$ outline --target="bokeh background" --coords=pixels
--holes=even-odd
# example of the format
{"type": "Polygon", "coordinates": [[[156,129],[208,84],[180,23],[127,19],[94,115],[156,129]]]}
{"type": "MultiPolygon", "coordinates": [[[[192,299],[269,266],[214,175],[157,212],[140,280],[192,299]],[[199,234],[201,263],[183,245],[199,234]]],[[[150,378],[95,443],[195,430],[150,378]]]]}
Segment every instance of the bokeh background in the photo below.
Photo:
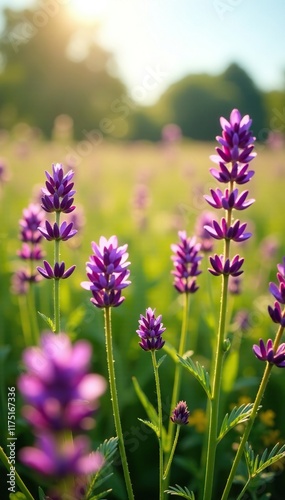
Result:
{"type": "MultiPolygon", "coordinates": [[[[283,1],[233,0],[92,0],[2,1],[0,5],[0,154],[1,158],[0,201],[1,205],[0,306],[1,346],[1,444],[6,445],[7,386],[15,385],[21,369],[21,354],[26,345],[26,334],[33,322],[25,296],[17,294],[11,285],[14,273],[22,266],[17,254],[20,247],[19,222],[23,210],[31,201],[36,202],[45,180],[44,170],[51,171],[51,164],[59,162],[74,170],[79,231],[75,243],[62,245],[62,257],[68,265],[77,264],[75,274],[62,285],[62,323],[73,339],[86,338],[92,342],[94,349],[92,370],[107,376],[102,313],[90,305],[88,293],[79,286],[85,278],[85,264],[91,252],[90,241],[116,234],[120,242],[129,244],[132,286],[126,291],[126,302],[113,313],[116,364],[123,428],[137,500],[157,498],[156,441],[136,419],[146,417],[133,388],[132,377],[136,377],[152,402],[156,403],[150,357],[139,349],[136,332],[139,315],[150,305],[162,314],[168,343],[178,346],[181,321],[181,302],[172,286],[170,244],[177,241],[177,231],[185,229],[190,235],[196,232],[198,219],[208,207],[202,196],[216,185],[209,173],[215,138],[220,132],[219,116],[228,117],[233,107],[252,117],[257,156],[252,165],[257,173],[248,187],[256,202],[241,220],[248,222],[253,238],[235,250],[245,257],[242,294],[229,298],[228,331],[233,347],[226,361],[222,404],[226,413],[236,404],[253,401],[264,366],[252,356],[252,343],[274,335],[275,329],[267,313],[267,305],[274,302],[268,291],[268,282],[275,279],[276,266],[285,254],[284,190],[285,186],[285,158],[284,143],[285,121],[285,37],[284,33],[285,5],[283,1]]],[[[185,372],[181,395],[191,410],[190,426],[182,430],[175,460],[172,481],[196,490],[200,480],[200,458],[205,426],[205,398],[196,381],[185,372]]],[[[209,369],[217,324],[221,282],[207,274],[208,260],[205,255],[199,280],[200,289],[191,300],[188,348],[194,350],[198,359],[209,369]]],[[[275,369],[251,440],[257,452],[285,440],[285,384],[283,371],[275,369]]],[[[91,432],[94,446],[114,435],[109,393],[102,398],[96,428],[91,432]]],[[[271,491],[273,500],[283,499],[285,479],[283,462],[258,485],[257,499],[271,491]]],[[[36,310],[52,317],[51,282],[40,282],[35,291],[36,310]]],[[[232,442],[238,442],[238,431],[231,434],[219,451],[217,478],[225,478],[232,455],[232,442]]],[[[173,375],[173,361],[169,356],[160,368],[164,408],[168,409],[173,375]]],[[[17,448],[33,443],[33,438],[20,414],[21,397],[17,394],[17,448]]],[[[120,466],[118,461],[114,468],[111,499],[125,500],[120,466]]],[[[19,463],[18,470],[35,495],[41,480],[19,463]]],[[[5,470],[1,469],[1,495],[6,498],[5,470]]],[[[40,332],[47,327],[35,312],[34,316],[40,332]]],[[[46,241],[45,250],[52,260],[52,247],[46,241]]],[[[217,480],[217,499],[221,486],[217,480]]],[[[222,251],[217,243],[215,252],[222,251]]]]}

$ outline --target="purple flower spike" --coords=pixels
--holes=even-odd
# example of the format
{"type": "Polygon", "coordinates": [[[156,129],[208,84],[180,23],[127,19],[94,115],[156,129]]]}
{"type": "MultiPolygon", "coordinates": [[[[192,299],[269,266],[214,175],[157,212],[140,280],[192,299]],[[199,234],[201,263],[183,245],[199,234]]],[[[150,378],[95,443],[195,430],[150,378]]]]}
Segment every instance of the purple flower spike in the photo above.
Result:
{"type": "Polygon", "coordinates": [[[217,209],[223,208],[226,210],[233,210],[231,209],[242,210],[247,209],[250,205],[254,203],[255,199],[250,199],[245,201],[248,195],[248,191],[243,191],[240,195],[237,188],[232,191],[228,189],[225,190],[224,193],[218,188],[215,190],[211,189],[210,191],[212,196],[205,195],[204,197],[207,202],[213,207],[217,209]]]}
{"type": "Polygon", "coordinates": [[[43,223],[44,217],[44,213],[40,206],[40,205],[31,203],[27,208],[23,210],[22,218],[19,223],[20,225],[20,236],[22,242],[27,243],[38,244],[43,237],[39,231],[39,227],[41,227],[43,223]]]}
{"type": "Polygon", "coordinates": [[[39,437],[35,447],[27,447],[22,449],[19,453],[22,462],[33,469],[46,476],[50,476],[60,478],[68,476],[92,474],[97,471],[102,467],[104,460],[103,456],[99,453],[90,453],[89,448],[89,439],[83,436],[79,436],[69,441],[64,442],[61,447],[53,435],[46,434],[39,437]]]}
{"type": "Polygon", "coordinates": [[[77,341],[73,346],[65,333],[54,334],[49,332],[41,337],[41,348],[33,347],[24,350],[23,361],[27,372],[21,375],[18,382],[18,386],[26,404],[23,408],[23,413],[26,419],[37,429],[43,432],[52,431],[56,432],[66,429],[74,430],[83,429],[98,406],[98,399],[104,392],[106,388],[106,383],[104,378],[96,374],[89,374],[88,370],[92,353],[90,344],[85,341],[77,341]]]}
{"type": "Polygon", "coordinates": [[[180,243],[171,245],[171,248],[174,254],[171,258],[173,262],[175,270],[171,272],[174,276],[174,286],[179,293],[195,293],[199,288],[196,283],[196,278],[201,272],[198,268],[202,257],[199,253],[201,248],[201,244],[196,242],[196,237],[191,238],[187,237],[185,230],[178,233],[180,239],[180,243]]]}
{"type": "Polygon", "coordinates": [[[269,338],[266,344],[266,346],[261,338],[258,345],[253,345],[253,351],[256,357],[262,361],[266,361],[280,368],[285,368],[285,343],[280,344],[275,353],[273,347],[273,341],[269,338]]]}
{"type": "Polygon", "coordinates": [[[76,267],[75,265],[72,266],[65,271],[65,264],[64,262],[60,263],[55,262],[54,268],[45,260],[43,261],[44,267],[45,268],[39,267],[37,267],[38,272],[45,278],[48,279],[64,279],[68,278],[72,274],[76,267]]]}
{"type": "Polygon", "coordinates": [[[145,351],[158,350],[162,348],[165,342],[162,338],[162,334],[166,329],[161,321],[162,316],[160,314],[157,318],[155,315],[155,309],[147,308],[145,316],[140,315],[139,325],[139,329],[136,331],[139,336],[141,340],[139,344],[145,351]]]}
{"type": "Polygon", "coordinates": [[[112,236],[109,240],[102,236],[99,241],[99,245],[94,242],[92,244],[93,255],[91,255],[86,267],[87,276],[90,281],[80,283],[83,288],[91,291],[93,296],[90,300],[97,308],[116,307],[122,304],[125,299],[121,294],[123,289],[131,283],[128,279],[130,272],[127,268],[131,262],[126,262],[128,258],[127,248],[127,244],[118,247],[118,240],[116,236],[112,236]]]}
{"type": "Polygon", "coordinates": [[[209,268],[209,272],[215,276],[224,275],[228,275],[236,277],[244,273],[240,269],[245,259],[239,257],[237,254],[232,260],[228,259],[224,262],[224,256],[215,254],[215,257],[210,257],[210,262],[213,269],[209,268]]]}
{"type": "Polygon", "coordinates": [[[42,189],[42,208],[47,212],[61,212],[68,213],[72,212],[75,208],[73,205],[75,191],[73,189],[74,183],[70,182],[74,175],[74,174],[71,170],[64,175],[62,164],[57,163],[52,165],[52,175],[47,172],[45,172],[47,178],[46,187],[42,189]]]}
{"type": "Polygon", "coordinates": [[[54,223],[53,227],[46,219],[45,224],[45,228],[41,227],[37,228],[43,236],[49,241],[58,240],[66,241],[73,237],[77,232],[77,230],[73,230],[73,224],[72,222],[68,224],[64,221],[59,227],[57,223],[54,223]]]}
{"type": "Polygon", "coordinates": [[[186,402],[182,401],[180,401],[173,410],[171,418],[170,416],[172,422],[178,425],[186,425],[189,423],[188,418],[189,420],[190,411],[189,413],[188,408],[186,402]]]}
{"type": "Polygon", "coordinates": [[[219,136],[215,139],[220,143],[221,147],[216,148],[218,155],[214,155],[210,158],[215,162],[220,163],[222,159],[223,163],[237,162],[247,164],[257,155],[251,151],[253,151],[253,144],[255,140],[255,137],[253,137],[250,129],[252,121],[247,114],[243,118],[240,113],[236,108],[231,113],[229,122],[221,116],[220,122],[222,129],[222,137],[219,136]]]}
{"type": "Polygon", "coordinates": [[[205,225],[205,229],[209,234],[209,235],[218,240],[223,239],[232,240],[236,242],[242,242],[250,238],[253,235],[250,233],[246,233],[244,232],[246,228],[247,224],[241,224],[238,219],[233,225],[228,227],[225,217],[224,219],[223,217],[220,224],[214,220],[211,225],[205,225]]]}

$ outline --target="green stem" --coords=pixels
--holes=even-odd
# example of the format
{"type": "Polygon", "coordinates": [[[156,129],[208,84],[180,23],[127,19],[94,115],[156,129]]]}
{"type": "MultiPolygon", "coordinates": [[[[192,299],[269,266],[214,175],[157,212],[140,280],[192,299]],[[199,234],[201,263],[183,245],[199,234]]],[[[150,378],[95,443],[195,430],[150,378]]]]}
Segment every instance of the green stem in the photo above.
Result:
{"type": "MultiPolygon", "coordinates": [[[[180,425],[177,425],[176,431],[172,447],[169,457],[169,459],[164,473],[163,477],[164,481],[167,477],[170,469],[174,454],[177,444],[179,436],[180,430],[180,425]]],[[[174,423],[173,425],[175,425],[174,423]]]]}
{"type": "Polygon", "coordinates": [[[213,381],[212,390],[212,397],[209,401],[209,426],[207,450],[206,461],[206,467],[204,493],[203,500],[209,500],[212,496],[213,480],[214,476],[215,462],[217,444],[217,434],[219,411],[219,405],[221,385],[223,361],[225,352],[224,349],[224,339],[226,319],[227,303],[228,276],[223,275],[222,286],[221,303],[219,324],[215,360],[213,381]]]}
{"type": "Polygon", "coordinates": [[[106,349],[109,380],[113,413],[116,432],[118,438],[118,442],[124,475],[126,487],[128,494],[128,499],[133,500],[134,496],[128,466],[126,453],[124,443],[122,428],[121,424],[119,407],[116,384],[115,372],[114,363],[112,338],[111,319],[111,307],[107,307],[104,309],[105,329],[106,349]]]}
{"type": "MultiPolygon", "coordinates": [[[[54,323],[55,333],[59,333],[60,331],[60,279],[54,279],[54,323]]],[[[54,244],[54,264],[56,263],[60,264],[60,241],[55,239],[54,244]]],[[[56,212],[56,222],[59,227],[60,221],[60,212],[56,212]]]]}
{"type": "Polygon", "coordinates": [[[162,430],[162,408],[161,393],[159,377],[158,368],[156,360],[156,352],[152,350],[151,353],[154,372],[156,388],[157,397],[158,417],[158,431],[159,453],[159,500],[163,500],[164,496],[163,470],[163,453],[162,430]]]}
{"type": "MultiPolygon", "coordinates": [[[[233,480],[235,476],[238,465],[243,454],[245,445],[247,441],[257,415],[259,407],[265,391],[266,387],[268,383],[273,365],[267,362],[261,382],[256,396],[251,414],[246,426],[244,433],[242,438],[237,452],[229,475],[227,481],[221,500],[227,500],[231,487],[233,480]]],[[[279,344],[285,327],[280,326],[277,332],[274,343],[273,348],[275,352],[279,344]]]]}
{"type": "MultiPolygon", "coordinates": [[[[15,480],[18,486],[22,492],[25,496],[27,500],[35,500],[34,498],[24,483],[19,475],[15,469],[15,480]]],[[[11,464],[10,464],[9,460],[4,451],[2,447],[0,447],[0,458],[2,462],[8,471],[10,471],[11,464]]]]}
{"type": "MultiPolygon", "coordinates": [[[[183,315],[181,330],[180,342],[178,351],[178,355],[182,357],[185,352],[186,347],[187,333],[188,327],[189,305],[189,294],[185,292],[184,296],[183,315]]],[[[175,368],[174,380],[170,410],[172,411],[175,407],[177,405],[180,391],[181,383],[182,369],[182,365],[177,361],[175,368]]],[[[168,430],[167,441],[167,447],[168,453],[166,456],[166,461],[168,461],[171,448],[172,449],[175,427],[170,419],[168,430]]]]}

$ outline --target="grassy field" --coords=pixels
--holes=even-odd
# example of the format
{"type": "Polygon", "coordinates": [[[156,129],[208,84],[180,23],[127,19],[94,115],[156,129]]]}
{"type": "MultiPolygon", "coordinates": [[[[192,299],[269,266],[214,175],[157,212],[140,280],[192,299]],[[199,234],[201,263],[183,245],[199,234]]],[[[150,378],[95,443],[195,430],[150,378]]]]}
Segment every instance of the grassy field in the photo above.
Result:
{"type": "MultiPolygon", "coordinates": [[[[121,307],[113,311],[113,326],[118,390],[127,451],[137,499],[156,498],[157,484],[156,464],[157,445],[154,438],[142,428],[137,419],[145,417],[144,411],[137,399],[132,383],[132,376],[136,377],[152,402],[156,402],[150,357],[139,348],[136,332],[139,316],[148,307],[156,308],[157,314],[162,314],[167,342],[177,347],[181,328],[181,300],[172,286],[170,245],[177,241],[177,231],[185,229],[189,235],[194,235],[197,218],[208,207],[202,196],[217,186],[208,169],[213,166],[208,157],[214,153],[215,144],[188,142],[170,146],[144,143],[126,144],[104,142],[79,159],[75,166],[75,203],[83,213],[84,223],[73,244],[62,244],[61,256],[68,266],[77,264],[73,276],[61,284],[62,326],[74,339],[85,338],[93,343],[93,370],[107,376],[102,312],[90,305],[89,294],[79,286],[85,279],[85,264],[91,253],[90,241],[99,241],[100,236],[117,235],[120,244],[128,243],[132,285],[125,292],[126,300],[121,307]],[[145,201],[139,206],[140,194],[145,201]]],[[[233,256],[236,252],[245,257],[241,296],[230,296],[227,322],[232,348],[225,361],[224,394],[221,402],[226,413],[236,403],[253,400],[264,366],[252,355],[252,346],[261,336],[265,339],[274,336],[275,328],[267,313],[267,305],[274,303],[268,289],[268,281],[275,281],[276,267],[285,254],[285,219],[284,214],[285,154],[283,150],[273,151],[257,144],[257,158],[251,163],[256,175],[246,187],[256,202],[249,210],[238,214],[243,222],[247,222],[253,236],[249,241],[232,248],[233,256]],[[248,324],[242,329],[236,316],[241,310],[247,314],[248,324]]],[[[7,386],[16,385],[16,380],[22,368],[20,361],[31,323],[36,320],[40,332],[46,329],[43,320],[31,310],[25,296],[11,294],[11,276],[22,265],[16,254],[21,245],[18,237],[21,212],[32,201],[38,200],[40,191],[45,181],[44,170],[51,171],[51,164],[59,162],[71,168],[70,145],[59,142],[48,143],[33,139],[9,139],[2,137],[1,155],[7,164],[8,180],[1,186],[0,313],[1,335],[1,405],[5,418],[7,386]]],[[[182,430],[171,481],[195,489],[199,480],[199,465],[204,429],[205,397],[194,378],[184,372],[181,398],[186,400],[191,413],[190,426],[182,430]]],[[[196,358],[209,369],[217,326],[221,281],[207,273],[208,257],[204,257],[202,264],[203,273],[198,278],[200,289],[191,297],[188,348],[195,351],[196,358]]],[[[252,436],[253,444],[258,452],[285,440],[285,406],[279,403],[285,399],[285,383],[283,370],[274,369],[261,411],[252,436]]],[[[102,400],[92,438],[95,446],[114,434],[109,393],[102,400]]],[[[52,281],[44,280],[37,286],[35,296],[36,310],[52,317],[52,281]]],[[[173,361],[168,357],[161,367],[162,399],[168,406],[173,375],[173,361]]],[[[223,478],[232,455],[231,441],[238,442],[238,432],[234,432],[219,450],[218,464],[223,478]]],[[[17,449],[32,441],[27,425],[20,416],[21,399],[17,394],[17,449]]],[[[280,499],[285,477],[282,463],[275,482],[263,491],[272,491],[274,500],[280,499]]],[[[114,493],[109,498],[124,500],[120,468],[115,466],[113,480],[114,493]]],[[[18,469],[34,492],[37,478],[19,463],[18,469]]],[[[52,243],[43,242],[47,255],[52,257],[52,243]]],[[[215,253],[222,253],[222,247],[216,242],[215,253]]],[[[1,436],[5,444],[5,420],[1,436]]]]}

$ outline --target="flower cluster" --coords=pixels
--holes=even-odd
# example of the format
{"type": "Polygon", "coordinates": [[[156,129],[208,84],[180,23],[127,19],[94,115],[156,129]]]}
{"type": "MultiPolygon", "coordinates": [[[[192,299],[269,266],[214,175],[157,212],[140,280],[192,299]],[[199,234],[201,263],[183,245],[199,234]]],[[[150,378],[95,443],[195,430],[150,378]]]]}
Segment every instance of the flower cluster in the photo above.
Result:
{"type": "Polygon", "coordinates": [[[265,346],[263,339],[260,338],[259,345],[253,345],[253,351],[256,357],[262,361],[266,361],[280,368],[285,368],[285,343],[280,344],[278,348],[274,351],[273,341],[269,338],[265,346]]]}
{"type": "MultiPolygon", "coordinates": [[[[71,170],[64,174],[63,167],[60,163],[52,164],[52,174],[45,172],[47,180],[45,184],[46,187],[42,189],[42,196],[41,201],[43,210],[49,213],[57,213],[57,220],[52,224],[47,220],[45,220],[45,225],[38,228],[42,236],[47,240],[56,242],[69,240],[78,232],[73,227],[73,222],[69,222],[63,221],[60,225],[59,220],[61,213],[69,214],[77,208],[73,205],[75,192],[73,189],[74,183],[72,181],[74,174],[71,170]]],[[[67,278],[73,273],[75,266],[71,267],[65,271],[65,263],[55,262],[53,268],[48,262],[44,261],[44,267],[38,267],[37,270],[45,279],[56,279],[67,278]]]]}
{"type": "Polygon", "coordinates": [[[33,269],[33,263],[42,259],[44,254],[40,243],[42,239],[42,235],[40,231],[44,218],[44,213],[39,204],[31,203],[28,207],[23,210],[22,218],[19,222],[20,228],[20,239],[22,242],[22,246],[17,255],[24,261],[29,262],[28,266],[17,271],[12,278],[12,291],[17,294],[26,294],[28,291],[29,284],[38,281],[39,277],[33,269]]]}
{"type": "Polygon", "coordinates": [[[180,241],[178,244],[172,244],[171,248],[174,253],[171,257],[175,269],[171,272],[174,276],[174,282],[173,284],[176,290],[180,293],[195,293],[198,289],[196,278],[201,272],[199,269],[199,265],[202,257],[199,253],[201,248],[201,244],[196,242],[196,237],[191,238],[187,236],[185,231],[179,231],[178,234],[180,241]]]}
{"type": "Polygon", "coordinates": [[[58,212],[69,213],[76,209],[73,204],[75,191],[73,189],[74,183],[71,181],[75,173],[71,170],[64,174],[63,168],[61,164],[57,163],[52,165],[52,174],[45,172],[47,180],[45,184],[47,187],[42,189],[42,208],[47,212],[58,212]]]}
{"type": "MultiPolygon", "coordinates": [[[[220,146],[216,148],[217,155],[212,155],[210,159],[219,165],[219,170],[214,168],[210,169],[212,176],[222,184],[228,184],[228,187],[223,191],[219,188],[210,190],[211,196],[207,195],[203,196],[209,204],[216,209],[225,209],[227,216],[222,218],[220,222],[213,220],[211,224],[206,224],[205,229],[211,237],[220,240],[242,242],[251,237],[251,233],[246,231],[247,224],[239,221],[232,222],[232,211],[235,210],[241,211],[246,209],[256,200],[252,199],[247,199],[249,191],[245,190],[240,193],[236,185],[242,185],[250,181],[254,174],[254,170],[249,170],[249,163],[257,155],[253,151],[255,138],[254,138],[250,129],[252,121],[247,114],[243,118],[238,110],[235,109],[231,112],[229,121],[222,117],[220,121],[222,129],[222,136],[217,137],[220,146]]],[[[217,276],[222,274],[236,277],[242,274],[241,268],[243,261],[237,254],[230,262],[230,258],[216,255],[210,258],[212,269],[209,269],[211,273],[217,276]]]]}
{"type": "Polygon", "coordinates": [[[98,405],[98,399],[104,392],[106,388],[105,379],[100,375],[88,373],[92,351],[89,343],[83,340],[72,345],[68,336],[64,333],[55,334],[51,333],[42,334],[41,347],[31,347],[25,350],[23,356],[23,362],[26,372],[19,377],[18,386],[24,400],[23,414],[25,418],[32,426],[37,437],[35,447],[26,447],[21,450],[20,455],[22,462],[43,474],[60,478],[75,474],[88,474],[97,470],[102,464],[102,457],[97,453],[89,453],[90,442],[88,438],[80,434],[73,439],[71,433],[90,427],[93,422],[92,416],[98,405]]]}
{"type": "Polygon", "coordinates": [[[156,317],[155,314],[155,308],[153,311],[150,307],[146,309],[146,316],[140,315],[139,325],[139,329],[136,331],[141,340],[140,340],[139,344],[143,350],[147,351],[154,350],[159,350],[164,346],[165,342],[162,338],[162,333],[167,329],[163,327],[163,323],[161,322],[162,316],[160,315],[156,317]]]}
{"type": "Polygon", "coordinates": [[[182,401],[181,401],[179,402],[178,402],[172,413],[171,420],[171,421],[177,425],[187,425],[189,421],[189,417],[190,413],[187,406],[186,402],[182,401]]]}
{"type": "Polygon", "coordinates": [[[127,262],[128,257],[127,248],[127,244],[118,247],[118,241],[117,237],[113,235],[109,240],[102,236],[99,241],[99,244],[92,242],[92,249],[94,253],[90,256],[90,260],[86,263],[86,271],[89,281],[80,283],[83,288],[91,291],[93,296],[90,300],[95,306],[99,308],[116,307],[122,304],[125,298],[122,294],[122,289],[126,288],[131,283],[128,279],[130,272],[128,269],[130,262],[127,262]]]}

